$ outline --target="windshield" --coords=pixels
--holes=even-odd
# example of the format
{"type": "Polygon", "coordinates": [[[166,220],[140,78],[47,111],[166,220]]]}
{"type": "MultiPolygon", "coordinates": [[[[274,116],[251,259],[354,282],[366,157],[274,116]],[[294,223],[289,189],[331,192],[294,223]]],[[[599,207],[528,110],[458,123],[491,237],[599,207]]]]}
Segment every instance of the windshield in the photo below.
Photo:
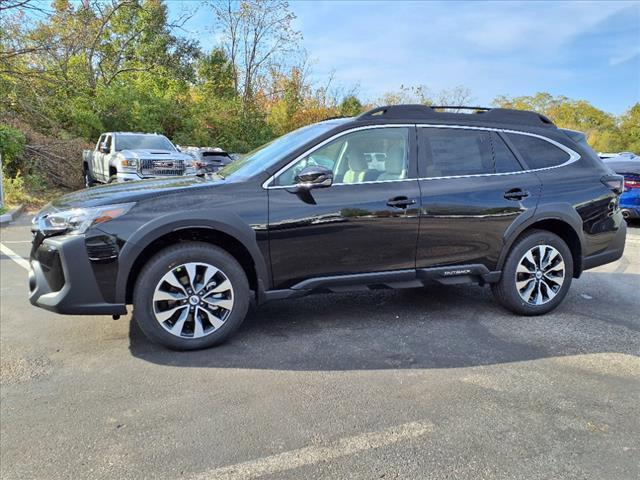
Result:
{"type": "Polygon", "coordinates": [[[125,135],[116,135],[115,151],[143,149],[156,150],[164,150],[175,151],[175,147],[173,145],[166,137],[159,135],[126,134],[125,134],[125,135]]]}
{"type": "Polygon", "coordinates": [[[216,172],[224,178],[232,176],[247,178],[266,170],[280,160],[286,155],[300,146],[310,141],[333,128],[337,125],[349,119],[342,119],[338,121],[334,120],[310,125],[293,131],[270,142],[254,150],[216,172]]]}

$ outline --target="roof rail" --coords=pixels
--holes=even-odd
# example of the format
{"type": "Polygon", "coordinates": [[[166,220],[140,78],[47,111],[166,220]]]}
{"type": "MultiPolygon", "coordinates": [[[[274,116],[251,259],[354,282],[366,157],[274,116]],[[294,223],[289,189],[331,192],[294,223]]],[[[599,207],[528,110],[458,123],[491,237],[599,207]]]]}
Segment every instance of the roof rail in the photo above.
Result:
{"type": "Polygon", "coordinates": [[[490,107],[468,106],[438,106],[430,105],[429,107],[434,110],[461,110],[484,111],[488,111],[492,109],[490,107]]]}
{"type": "Polygon", "coordinates": [[[380,118],[391,119],[446,121],[477,121],[481,120],[486,122],[529,125],[534,126],[554,127],[553,122],[545,116],[531,111],[497,108],[466,106],[430,106],[419,104],[411,105],[396,105],[377,107],[358,116],[356,120],[371,120],[380,118]],[[443,111],[438,110],[472,110],[472,114],[443,111]]]}

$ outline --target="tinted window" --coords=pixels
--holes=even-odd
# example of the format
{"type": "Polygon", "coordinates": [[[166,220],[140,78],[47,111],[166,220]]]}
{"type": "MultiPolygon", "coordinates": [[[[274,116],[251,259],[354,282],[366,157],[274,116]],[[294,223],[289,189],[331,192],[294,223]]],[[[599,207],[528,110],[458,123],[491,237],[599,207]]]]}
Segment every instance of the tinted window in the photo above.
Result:
{"type": "Polygon", "coordinates": [[[425,162],[425,169],[423,173],[428,177],[455,176],[494,173],[494,162],[491,141],[491,132],[486,131],[455,129],[430,128],[423,130],[423,147],[424,151],[420,158],[425,162]]]}
{"type": "Polygon", "coordinates": [[[522,170],[521,166],[511,151],[498,134],[494,133],[492,135],[492,141],[495,165],[495,173],[503,173],[514,172],[522,170]]]}
{"type": "Polygon", "coordinates": [[[507,134],[510,140],[523,158],[529,169],[535,169],[551,167],[563,164],[569,160],[569,154],[545,140],[527,135],[513,134],[507,134]]]}
{"type": "Polygon", "coordinates": [[[164,150],[175,151],[174,147],[166,137],[158,135],[148,135],[126,134],[122,135],[118,134],[116,142],[116,151],[128,150],[143,149],[164,150]]]}
{"type": "Polygon", "coordinates": [[[296,149],[327,132],[341,123],[348,121],[346,118],[337,120],[327,121],[302,127],[276,139],[250,152],[220,170],[218,174],[224,178],[234,176],[242,178],[246,178],[266,170],[281,160],[287,155],[296,149]]]}
{"type": "Polygon", "coordinates": [[[294,165],[277,177],[275,185],[295,185],[295,176],[307,166],[322,166],[333,171],[335,183],[353,184],[371,181],[392,181],[407,178],[408,170],[408,129],[401,127],[368,129],[346,134],[332,141],[298,161],[294,165]]]}

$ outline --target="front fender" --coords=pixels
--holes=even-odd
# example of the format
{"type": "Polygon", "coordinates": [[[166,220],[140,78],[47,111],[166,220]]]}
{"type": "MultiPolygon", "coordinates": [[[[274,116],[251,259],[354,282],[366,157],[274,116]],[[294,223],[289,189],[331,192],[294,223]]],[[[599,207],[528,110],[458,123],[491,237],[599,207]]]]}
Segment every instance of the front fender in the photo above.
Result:
{"type": "Polygon", "coordinates": [[[258,245],[255,231],[246,222],[233,212],[224,212],[216,211],[214,219],[210,211],[203,210],[199,211],[190,211],[186,219],[184,212],[171,213],[154,218],[135,231],[126,242],[120,252],[116,291],[116,298],[118,302],[124,302],[126,297],[126,291],[129,275],[136,260],[146,247],[159,238],[173,232],[189,228],[204,228],[223,233],[232,237],[242,244],[251,255],[259,282],[269,284],[270,278],[266,262],[258,245]]]}

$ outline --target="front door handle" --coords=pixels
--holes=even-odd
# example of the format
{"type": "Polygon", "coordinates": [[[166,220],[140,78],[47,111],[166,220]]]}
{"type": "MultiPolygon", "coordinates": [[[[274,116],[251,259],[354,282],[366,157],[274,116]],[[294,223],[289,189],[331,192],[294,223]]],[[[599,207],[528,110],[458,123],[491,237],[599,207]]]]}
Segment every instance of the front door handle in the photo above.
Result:
{"type": "Polygon", "coordinates": [[[517,201],[529,197],[530,193],[527,191],[523,190],[519,188],[515,188],[509,190],[504,193],[504,198],[508,200],[512,200],[517,201]]]}
{"type": "Polygon", "coordinates": [[[416,201],[405,196],[399,196],[391,198],[387,201],[387,205],[391,207],[404,209],[411,205],[415,204],[416,201]]]}

